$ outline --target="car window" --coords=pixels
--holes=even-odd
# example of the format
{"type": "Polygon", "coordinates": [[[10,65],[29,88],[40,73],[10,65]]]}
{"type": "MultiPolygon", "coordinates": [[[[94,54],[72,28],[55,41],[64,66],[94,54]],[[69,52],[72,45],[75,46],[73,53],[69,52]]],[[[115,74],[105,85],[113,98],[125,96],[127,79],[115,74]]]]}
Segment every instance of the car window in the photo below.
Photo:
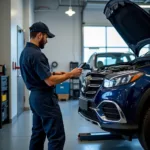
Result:
{"type": "Polygon", "coordinates": [[[145,56],[150,55],[150,50],[146,52],[146,54],[140,56],[145,56]]]}
{"type": "Polygon", "coordinates": [[[148,55],[150,55],[150,44],[145,45],[147,46],[142,47],[139,53],[139,56],[142,57],[148,55]]]}
{"type": "Polygon", "coordinates": [[[97,63],[98,67],[105,65],[108,65],[115,64],[116,61],[117,60],[112,57],[98,57],[97,59],[97,63]]]}
{"type": "Polygon", "coordinates": [[[93,55],[91,56],[90,57],[88,61],[89,64],[93,63],[92,62],[93,55]]]}
{"type": "Polygon", "coordinates": [[[131,61],[135,59],[135,56],[133,55],[129,55],[129,57],[131,61]]]}
{"type": "Polygon", "coordinates": [[[106,53],[108,54],[98,54],[96,58],[96,68],[98,68],[104,66],[116,64],[127,62],[131,61],[135,59],[135,57],[132,53],[131,55],[129,54],[124,54],[118,53],[110,54],[106,53]]]}
{"type": "Polygon", "coordinates": [[[119,59],[123,62],[128,62],[128,60],[126,56],[124,56],[119,59]]]}

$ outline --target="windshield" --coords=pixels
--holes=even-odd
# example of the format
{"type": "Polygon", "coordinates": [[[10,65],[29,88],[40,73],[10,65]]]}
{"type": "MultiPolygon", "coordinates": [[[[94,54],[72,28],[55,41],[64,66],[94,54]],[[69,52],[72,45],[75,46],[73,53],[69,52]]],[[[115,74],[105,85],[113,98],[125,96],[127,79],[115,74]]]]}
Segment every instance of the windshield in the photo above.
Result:
{"type": "Polygon", "coordinates": [[[150,51],[147,51],[146,53],[140,56],[140,57],[144,57],[145,56],[150,55],[150,51]]]}
{"type": "Polygon", "coordinates": [[[149,55],[150,55],[150,44],[145,45],[147,46],[142,47],[139,53],[139,57],[143,57],[149,55]]]}
{"type": "Polygon", "coordinates": [[[98,68],[104,66],[116,64],[127,62],[129,62],[135,59],[135,55],[133,54],[116,53],[107,54],[109,53],[105,54],[99,54],[97,55],[95,63],[96,63],[96,68],[98,68]]]}

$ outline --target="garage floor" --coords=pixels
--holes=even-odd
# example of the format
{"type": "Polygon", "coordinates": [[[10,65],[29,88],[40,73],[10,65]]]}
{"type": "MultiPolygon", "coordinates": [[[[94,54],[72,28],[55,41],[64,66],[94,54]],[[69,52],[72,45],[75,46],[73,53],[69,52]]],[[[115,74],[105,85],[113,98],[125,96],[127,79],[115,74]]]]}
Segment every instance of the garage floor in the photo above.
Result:
{"type": "MultiPolygon", "coordinates": [[[[121,140],[119,141],[100,141],[90,142],[92,141],[84,142],[79,142],[77,138],[78,133],[83,132],[97,132],[102,131],[99,127],[86,120],[80,116],[77,112],[78,104],[78,100],[69,100],[71,101],[64,102],[60,102],[60,104],[63,116],[65,126],[66,134],[66,141],[64,150],[116,150],[142,150],[142,148],[139,143],[136,139],[131,142],[121,140]]],[[[0,131],[0,150],[28,150],[28,147],[31,133],[32,115],[31,111],[27,111],[22,114],[14,124],[6,125],[4,125],[2,129],[0,131]]],[[[45,143],[45,150],[47,150],[47,140],[45,143]]]]}

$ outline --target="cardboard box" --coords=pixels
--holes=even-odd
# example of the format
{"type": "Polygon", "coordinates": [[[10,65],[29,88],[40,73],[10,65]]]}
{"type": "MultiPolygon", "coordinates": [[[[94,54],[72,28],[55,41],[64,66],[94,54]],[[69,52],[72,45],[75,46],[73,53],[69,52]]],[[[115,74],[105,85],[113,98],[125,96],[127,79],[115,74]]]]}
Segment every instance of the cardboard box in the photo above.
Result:
{"type": "Polygon", "coordinates": [[[58,99],[61,100],[68,100],[69,98],[69,94],[58,94],[58,99]]]}

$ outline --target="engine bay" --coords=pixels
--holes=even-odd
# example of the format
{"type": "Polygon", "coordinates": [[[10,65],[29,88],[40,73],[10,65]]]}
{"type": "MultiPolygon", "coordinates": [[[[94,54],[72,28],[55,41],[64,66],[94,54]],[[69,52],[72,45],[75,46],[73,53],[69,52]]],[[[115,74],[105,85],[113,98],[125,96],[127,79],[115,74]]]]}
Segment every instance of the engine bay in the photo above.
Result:
{"type": "Polygon", "coordinates": [[[82,90],[81,88],[82,95],[88,98],[93,98],[94,96],[97,92],[97,91],[103,82],[103,81],[107,75],[114,74],[112,73],[121,72],[119,73],[126,71],[132,71],[136,69],[138,69],[145,66],[149,66],[150,64],[150,60],[141,60],[143,61],[139,60],[141,61],[137,61],[133,63],[127,64],[121,64],[109,66],[102,67],[94,71],[89,72],[87,73],[83,83],[82,86],[82,90]]]}

